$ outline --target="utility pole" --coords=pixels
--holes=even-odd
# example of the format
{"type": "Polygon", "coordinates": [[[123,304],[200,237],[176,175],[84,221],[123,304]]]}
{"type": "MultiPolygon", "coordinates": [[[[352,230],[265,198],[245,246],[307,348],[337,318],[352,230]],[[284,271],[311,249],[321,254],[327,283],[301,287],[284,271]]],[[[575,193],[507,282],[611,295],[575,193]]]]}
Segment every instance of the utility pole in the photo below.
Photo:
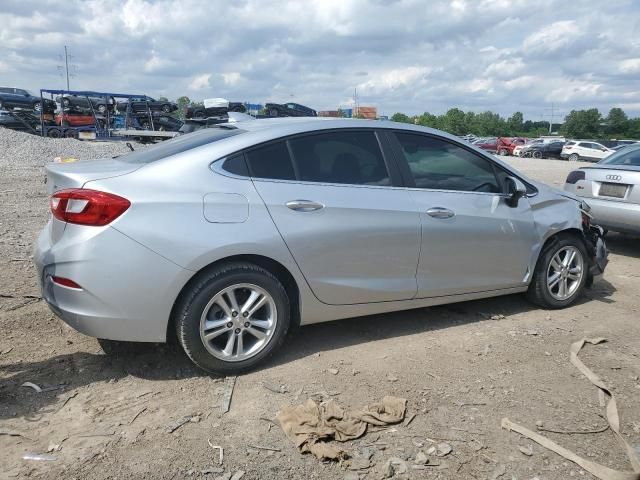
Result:
{"type": "Polygon", "coordinates": [[[67,91],[71,90],[70,89],[69,76],[68,57],[68,54],[67,47],[65,44],[64,48],[65,54],[65,65],[66,79],[67,91]]]}
{"type": "MultiPolygon", "coordinates": [[[[68,48],[65,44],[64,49],[64,65],[58,65],[58,70],[61,76],[66,77],[66,88],[68,92],[70,89],[70,78],[76,76],[73,72],[77,69],[77,65],[69,64],[69,59],[73,58],[69,53],[68,48]],[[64,69],[64,75],[62,72],[64,69]]],[[[60,56],[60,60],[62,60],[62,56],[60,56]]]]}
{"type": "Polygon", "coordinates": [[[560,113],[556,113],[555,104],[556,103],[552,103],[550,108],[545,108],[545,110],[550,110],[550,115],[544,115],[550,117],[549,124],[549,134],[553,133],[552,132],[552,128],[554,117],[559,116],[560,116],[560,113]]]}

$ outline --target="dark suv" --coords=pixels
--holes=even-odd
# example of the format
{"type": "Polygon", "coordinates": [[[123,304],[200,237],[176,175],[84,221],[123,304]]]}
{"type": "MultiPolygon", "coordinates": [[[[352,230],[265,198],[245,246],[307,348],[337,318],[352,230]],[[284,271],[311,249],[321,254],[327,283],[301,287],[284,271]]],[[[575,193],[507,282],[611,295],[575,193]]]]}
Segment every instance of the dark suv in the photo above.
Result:
{"type": "MultiPolygon", "coordinates": [[[[42,106],[41,98],[33,95],[26,90],[10,87],[0,87],[0,109],[10,109],[19,108],[40,111],[42,106]]],[[[44,113],[53,113],[56,108],[56,104],[53,100],[44,99],[44,113]]]]}
{"type": "Polygon", "coordinates": [[[131,103],[131,110],[135,113],[147,111],[169,113],[178,110],[178,106],[174,102],[157,100],[147,96],[143,97],[132,98],[127,102],[118,102],[116,107],[118,111],[122,111],[123,112],[127,110],[127,104],[131,103]]]}
{"type": "Polygon", "coordinates": [[[318,112],[306,106],[294,103],[279,104],[267,103],[265,109],[269,117],[316,117],[318,112]]]}

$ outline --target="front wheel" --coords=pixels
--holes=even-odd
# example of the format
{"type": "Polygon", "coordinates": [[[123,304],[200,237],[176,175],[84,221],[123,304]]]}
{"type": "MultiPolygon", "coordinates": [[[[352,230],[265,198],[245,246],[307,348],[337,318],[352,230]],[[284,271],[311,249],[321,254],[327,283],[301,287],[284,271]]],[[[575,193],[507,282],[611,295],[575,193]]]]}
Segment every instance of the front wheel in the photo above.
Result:
{"type": "Polygon", "coordinates": [[[577,154],[571,154],[570,156],[569,154],[568,160],[572,162],[575,162],[579,160],[579,155],[577,154]]]}
{"type": "Polygon", "coordinates": [[[509,152],[505,149],[500,149],[499,151],[499,155],[502,156],[506,156],[508,153],[509,152]]]}
{"type": "Polygon", "coordinates": [[[290,303],[286,292],[279,280],[266,270],[250,263],[235,263],[220,267],[204,275],[189,288],[177,310],[176,324],[178,340],[189,358],[198,366],[208,372],[226,375],[241,373],[252,369],[261,364],[281,346],[289,329],[290,319],[290,303]]]}
{"type": "Polygon", "coordinates": [[[167,104],[166,104],[161,107],[161,111],[164,113],[170,113],[171,111],[171,106],[167,104]]]}
{"type": "Polygon", "coordinates": [[[532,154],[533,158],[540,159],[542,158],[542,152],[538,151],[534,151],[532,154]]]}
{"type": "Polygon", "coordinates": [[[582,292],[586,283],[588,275],[588,258],[584,243],[579,238],[569,235],[563,236],[554,241],[543,250],[536,266],[531,284],[527,293],[528,297],[532,302],[545,308],[557,309],[566,307],[575,302],[582,292]]]}

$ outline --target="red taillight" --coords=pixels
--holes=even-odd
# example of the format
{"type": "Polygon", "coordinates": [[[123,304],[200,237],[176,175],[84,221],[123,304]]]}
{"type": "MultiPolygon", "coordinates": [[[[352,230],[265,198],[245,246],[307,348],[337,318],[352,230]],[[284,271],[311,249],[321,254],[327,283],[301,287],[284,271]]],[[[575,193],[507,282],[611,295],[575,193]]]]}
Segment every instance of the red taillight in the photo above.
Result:
{"type": "Polygon", "coordinates": [[[50,203],[52,214],[59,220],[75,224],[91,226],[103,226],[109,224],[121,215],[130,207],[131,203],[126,199],[110,193],[87,189],[69,189],[56,192],[51,197],[50,203]]]}
{"type": "Polygon", "coordinates": [[[569,173],[566,180],[566,183],[571,184],[575,184],[580,180],[585,180],[586,176],[584,171],[582,170],[577,170],[569,173]]]}
{"type": "Polygon", "coordinates": [[[72,280],[67,278],[55,276],[51,276],[51,280],[55,283],[62,286],[69,287],[67,288],[81,289],[80,285],[75,282],[72,280]]]}

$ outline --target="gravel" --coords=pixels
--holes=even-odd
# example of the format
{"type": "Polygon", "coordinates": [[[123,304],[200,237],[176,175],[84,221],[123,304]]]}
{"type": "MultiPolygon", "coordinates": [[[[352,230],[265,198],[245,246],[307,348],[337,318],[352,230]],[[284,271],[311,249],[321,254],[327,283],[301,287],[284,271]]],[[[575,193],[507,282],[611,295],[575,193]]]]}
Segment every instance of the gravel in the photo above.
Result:
{"type": "MultiPolygon", "coordinates": [[[[108,157],[126,153],[130,151],[124,142],[120,141],[114,142],[96,142],[82,141],[70,138],[53,139],[7,129],[0,127],[0,166],[3,170],[11,165],[24,166],[42,166],[58,157],[66,158],[71,157],[84,160],[108,157]]],[[[141,144],[136,144],[135,148],[139,148],[141,144]]]]}

